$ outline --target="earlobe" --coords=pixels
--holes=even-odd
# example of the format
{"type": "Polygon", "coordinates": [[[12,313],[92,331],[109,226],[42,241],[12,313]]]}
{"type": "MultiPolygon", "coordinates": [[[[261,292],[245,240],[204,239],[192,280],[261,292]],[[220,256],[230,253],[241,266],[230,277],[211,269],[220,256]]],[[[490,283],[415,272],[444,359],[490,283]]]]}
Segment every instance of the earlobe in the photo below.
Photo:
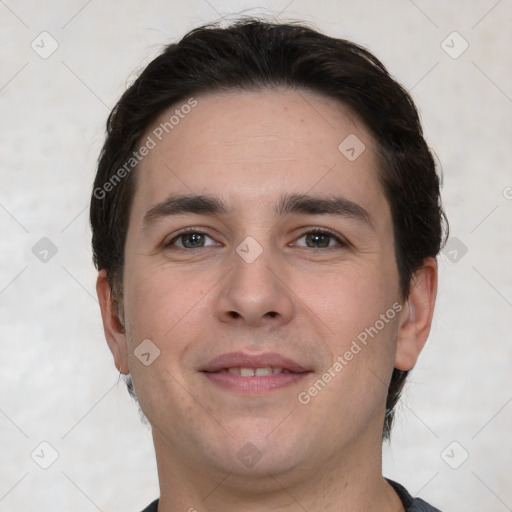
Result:
{"type": "Polygon", "coordinates": [[[116,310],[115,303],[111,293],[111,288],[105,270],[101,270],[98,274],[96,286],[97,295],[99,301],[106,340],[114,358],[115,365],[119,372],[126,375],[130,372],[128,363],[125,330],[123,324],[116,310]]]}
{"type": "Polygon", "coordinates": [[[437,291],[437,265],[434,258],[426,258],[422,266],[413,276],[409,295],[401,313],[398,333],[397,348],[395,360],[395,368],[404,371],[411,370],[415,365],[419,355],[425,344],[430,332],[437,291]]]}

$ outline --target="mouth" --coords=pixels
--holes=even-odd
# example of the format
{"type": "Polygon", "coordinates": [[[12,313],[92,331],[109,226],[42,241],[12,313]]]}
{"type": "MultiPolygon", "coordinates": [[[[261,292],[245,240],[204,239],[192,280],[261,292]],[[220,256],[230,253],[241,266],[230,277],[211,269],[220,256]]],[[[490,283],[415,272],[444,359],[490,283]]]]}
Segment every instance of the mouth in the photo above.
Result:
{"type": "Polygon", "coordinates": [[[266,367],[260,367],[256,368],[246,367],[232,367],[219,370],[218,373],[229,373],[235,375],[239,375],[242,377],[260,377],[279,374],[295,373],[286,368],[276,367],[272,367],[268,366],[266,367]]]}
{"type": "Polygon", "coordinates": [[[200,371],[209,381],[226,390],[243,394],[254,394],[259,395],[295,384],[311,373],[311,371],[291,359],[275,353],[269,353],[256,355],[237,352],[222,355],[212,360],[200,371]]]}

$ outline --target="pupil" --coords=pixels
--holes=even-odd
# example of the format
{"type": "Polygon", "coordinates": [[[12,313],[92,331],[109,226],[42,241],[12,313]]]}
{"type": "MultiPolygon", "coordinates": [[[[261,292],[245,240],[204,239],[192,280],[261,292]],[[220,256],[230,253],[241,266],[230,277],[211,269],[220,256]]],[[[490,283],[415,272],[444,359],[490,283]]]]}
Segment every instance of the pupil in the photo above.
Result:
{"type": "Polygon", "coordinates": [[[201,247],[204,242],[204,235],[202,235],[197,233],[194,233],[190,234],[186,234],[183,240],[183,245],[186,247],[190,248],[201,247]]]}
{"type": "Polygon", "coordinates": [[[318,233],[312,233],[308,235],[307,236],[308,246],[310,241],[313,244],[315,248],[322,247],[328,247],[329,243],[329,235],[318,233]]]}

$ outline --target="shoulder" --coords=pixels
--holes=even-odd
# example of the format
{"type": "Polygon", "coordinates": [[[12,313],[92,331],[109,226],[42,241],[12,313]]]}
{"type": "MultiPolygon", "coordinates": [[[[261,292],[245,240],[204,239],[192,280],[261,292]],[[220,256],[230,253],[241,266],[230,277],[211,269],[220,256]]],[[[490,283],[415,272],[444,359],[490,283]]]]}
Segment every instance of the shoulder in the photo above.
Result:
{"type": "Polygon", "coordinates": [[[157,499],[154,501],[143,510],[142,512],[158,512],[158,507],[159,499],[157,499]]]}
{"type": "Polygon", "coordinates": [[[434,507],[423,500],[419,498],[413,498],[405,488],[399,484],[395,482],[388,479],[389,484],[392,486],[402,501],[406,512],[441,512],[440,510],[434,507]]]}

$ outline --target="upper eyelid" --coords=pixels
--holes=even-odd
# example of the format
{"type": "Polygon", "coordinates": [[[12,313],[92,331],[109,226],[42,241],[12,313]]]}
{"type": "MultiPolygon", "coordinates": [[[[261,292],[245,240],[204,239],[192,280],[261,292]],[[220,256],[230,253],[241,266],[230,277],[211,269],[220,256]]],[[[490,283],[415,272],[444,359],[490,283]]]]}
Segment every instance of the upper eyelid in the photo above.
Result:
{"type": "Polygon", "coordinates": [[[202,229],[198,229],[191,227],[193,228],[185,228],[172,236],[169,240],[165,239],[162,244],[165,247],[169,246],[174,243],[179,239],[184,236],[190,234],[199,234],[204,235],[210,238],[215,241],[216,241],[214,237],[202,229]]]}
{"type": "MultiPolygon", "coordinates": [[[[298,235],[295,239],[295,241],[310,233],[315,233],[326,234],[334,238],[338,241],[340,245],[349,246],[352,244],[343,236],[327,228],[312,228],[307,228],[298,235]]],[[[324,249],[329,249],[328,247],[324,249]]]]}

